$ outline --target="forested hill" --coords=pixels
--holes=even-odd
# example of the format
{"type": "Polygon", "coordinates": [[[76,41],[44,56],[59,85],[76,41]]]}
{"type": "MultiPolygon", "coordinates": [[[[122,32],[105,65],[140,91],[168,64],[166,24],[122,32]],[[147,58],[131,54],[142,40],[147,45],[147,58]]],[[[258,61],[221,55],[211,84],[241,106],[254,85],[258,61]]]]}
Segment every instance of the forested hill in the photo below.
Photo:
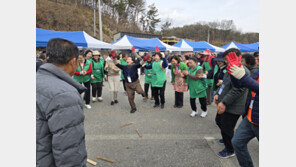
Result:
{"type": "MultiPolygon", "coordinates": [[[[210,36],[210,43],[220,46],[225,44],[231,41],[235,41],[241,43],[250,43],[259,41],[259,33],[248,33],[244,34],[237,30],[233,22],[228,20],[225,20],[213,22],[200,22],[195,24],[172,28],[171,27],[172,20],[159,20],[158,11],[154,4],[146,4],[145,0],[101,0],[103,29],[103,38],[105,42],[113,42],[113,34],[119,31],[133,32],[146,33],[161,34],[164,36],[174,36],[191,40],[199,41],[203,40],[207,42],[208,32],[210,36]],[[161,25],[161,31],[156,30],[157,25],[161,25]]],[[[83,30],[93,37],[93,6],[97,7],[97,0],[36,0],[36,27],[46,29],[61,31],[79,31],[83,30]]],[[[96,9],[96,34],[95,38],[99,39],[98,11],[96,9]]]]}

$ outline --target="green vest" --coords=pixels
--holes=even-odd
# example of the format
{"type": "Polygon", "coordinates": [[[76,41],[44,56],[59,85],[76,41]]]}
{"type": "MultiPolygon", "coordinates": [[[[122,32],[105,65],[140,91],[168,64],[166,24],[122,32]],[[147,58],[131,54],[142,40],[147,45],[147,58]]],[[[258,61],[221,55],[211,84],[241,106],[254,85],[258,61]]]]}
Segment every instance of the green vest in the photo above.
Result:
{"type": "Polygon", "coordinates": [[[156,62],[153,62],[152,65],[152,87],[163,87],[164,83],[166,80],[166,75],[165,70],[163,70],[160,63],[162,62],[160,61],[156,62]]]}
{"type": "Polygon", "coordinates": [[[94,83],[103,82],[104,74],[104,63],[102,59],[101,58],[99,62],[95,62],[92,58],[91,64],[92,62],[92,75],[93,75],[95,79],[90,81],[92,82],[90,83],[94,83]]]}
{"type": "MultiPolygon", "coordinates": [[[[205,79],[203,78],[196,80],[194,80],[189,77],[187,77],[188,82],[188,86],[190,93],[190,98],[202,98],[207,96],[206,89],[207,89],[207,85],[205,79]]],[[[188,68],[188,73],[191,75],[195,75],[198,70],[201,69],[202,69],[202,67],[197,65],[194,69],[188,68]]]]}
{"type": "MultiPolygon", "coordinates": [[[[152,80],[152,76],[153,72],[152,74],[152,69],[145,69],[145,83],[150,84],[151,84],[152,80]]],[[[146,62],[145,63],[146,65],[150,65],[152,63],[150,62],[151,63],[146,62]]]]}
{"type": "MultiPolygon", "coordinates": [[[[182,71],[180,72],[186,71],[188,67],[187,66],[184,62],[180,62],[178,69],[182,71]]],[[[174,70],[176,69],[174,65],[171,65],[171,79],[172,77],[171,81],[174,82],[175,81],[175,77],[174,70]]],[[[187,84],[187,79],[186,82],[187,84]]]]}
{"type": "MultiPolygon", "coordinates": [[[[209,63],[210,62],[204,62],[204,71],[208,71],[212,69],[209,63]]],[[[213,79],[206,79],[206,82],[208,86],[213,86],[213,79]]]]}
{"type": "MultiPolygon", "coordinates": [[[[122,57],[120,60],[121,65],[127,65],[127,63],[122,57]]],[[[123,70],[121,70],[121,79],[124,80],[123,70]]]]}
{"type": "MultiPolygon", "coordinates": [[[[91,79],[90,74],[88,75],[74,75],[74,79],[78,82],[80,83],[84,83],[89,81],[91,79]]],[[[88,71],[90,63],[91,63],[90,60],[86,60],[86,62],[83,68],[83,70],[88,71]]],[[[82,71],[81,68],[80,64],[79,66],[78,66],[76,71],[78,71],[78,72],[82,71]]]]}

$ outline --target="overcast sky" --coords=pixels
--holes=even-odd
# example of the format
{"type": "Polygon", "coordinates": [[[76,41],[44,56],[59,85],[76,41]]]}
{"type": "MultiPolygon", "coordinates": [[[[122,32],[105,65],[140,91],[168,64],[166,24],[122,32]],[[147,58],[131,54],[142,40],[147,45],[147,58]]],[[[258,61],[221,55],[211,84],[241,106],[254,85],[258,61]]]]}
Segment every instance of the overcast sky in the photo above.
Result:
{"type": "MultiPolygon", "coordinates": [[[[185,25],[192,24],[199,21],[213,21],[218,20],[220,21],[224,19],[233,20],[238,30],[239,29],[243,32],[259,32],[259,0],[146,0],[146,4],[147,6],[154,3],[158,9],[159,17],[163,21],[169,18],[172,20],[172,27],[177,27],[185,25]]],[[[160,29],[160,23],[156,29],[160,29]]]]}

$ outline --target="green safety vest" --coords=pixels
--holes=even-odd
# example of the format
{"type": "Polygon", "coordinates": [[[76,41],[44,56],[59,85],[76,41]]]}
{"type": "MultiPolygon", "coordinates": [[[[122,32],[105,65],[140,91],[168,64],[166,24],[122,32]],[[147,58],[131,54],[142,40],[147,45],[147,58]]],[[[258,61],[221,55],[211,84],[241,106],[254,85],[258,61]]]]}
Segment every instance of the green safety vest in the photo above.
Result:
{"type": "MultiPolygon", "coordinates": [[[[219,67],[218,65],[215,65],[213,75],[213,79],[215,75],[218,71],[219,67]]],[[[214,84],[213,85],[212,90],[215,91],[216,91],[218,87],[214,84]]],[[[225,74],[227,72],[226,67],[222,72],[225,74]]]]}
{"type": "MultiPolygon", "coordinates": [[[[180,62],[178,69],[182,72],[187,70],[188,67],[187,66],[184,62],[180,62]]],[[[171,64],[171,79],[172,77],[171,81],[174,82],[175,81],[175,77],[174,70],[176,69],[173,64],[172,66],[171,64]]],[[[186,81],[187,83],[187,80],[186,81]]]]}
{"type": "MultiPolygon", "coordinates": [[[[196,80],[194,80],[189,77],[187,77],[187,82],[188,88],[190,92],[190,98],[202,98],[207,96],[206,89],[207,89],[207,85],[205,79],[203,78],[196,80]]],[[[197,65],[194,69],[188,68],[188,73],[191,75],[195,75],[198,70],[203,68],[201,66],[197,65]]]]}
{"type": "Polygon", "coordinates": [[[164,83],[166,81],[166,77],[165,68],[164,70],[161,66],[161,62],[163,61],[159,61],[157,62],[153,62],[152,65],[152,87],[163,87],[164,83]]]}
{"type": "MultiPolygon", "coordinates": [[[[208,71],[212,69],[209,63],[210,62],[204,62],[204,71],[208,71]]],[[[205,79],[208,86],[213,86],[213,79],[205,79]]]]}
{"type": "MultiPolygon", "coordinates": [[[[153,76],[152,69],[145,69],[145,83],[151,84],[152,80],[152,74],[153,76]]],[[[146,62],[144,63],[147,65],[151,65],[151,61],[150,63],[146,62]]]]}
{"type": "MultiPolygon", "coordinates": [[[[86,75],[74,75],[74,78],[77,82],[82,83],[88,82],[91,78],[90,74],[86,75]]],[[[83,68],[83,70],[88,71],[89,69],[90,64],[91,62],[90,60],[86,60],[86,62],[83,68]]],[[[79,65],[76,70],[76,71],[81,72],[82,70],[81,71],[81,66],[79,65]]]]}
{"type": "MultiPolygon", "coordinates": [[[[120,60],[121,65],[127,65],[127,63],[122,57],[120,60]]],[[[124,80],[126,80],[124,78],[123,71],[122,69],[121,72],[121,79],[124,80]]]]}
{"type": "Polygon", "coordinates": [[[103,82],[104,74],[104,63],[102,59],[101,58],[99,62],[95,62],[92,58],[91,62],[92,64],[92,75],[93,75],[95,79],[90,81],[92,82],[90,83],[94,83],[103,82]]]}

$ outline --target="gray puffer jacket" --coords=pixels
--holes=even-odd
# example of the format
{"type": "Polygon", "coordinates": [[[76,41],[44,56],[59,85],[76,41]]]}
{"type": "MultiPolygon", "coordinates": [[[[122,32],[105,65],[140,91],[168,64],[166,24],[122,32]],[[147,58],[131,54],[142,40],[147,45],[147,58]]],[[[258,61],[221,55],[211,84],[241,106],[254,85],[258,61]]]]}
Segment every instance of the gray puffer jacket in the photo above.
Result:
{"type": "Polygon", "coordinates": [[[87,89],[77,82],[60,68],[50,63],[46,63],[40,67],[37,73],[36,84],[36,157],[36,167],[81,167],[87,166],[86,165],[87,154],[85,144],[84,117],[83,107],[80,94],[87,89]]]}
{"type": "MultiPolygon", "coordinates": [[[[225,112],[226,112],[237,115],[241,115],[244,113],[245,105],[248,93],[248,89],[246,88],[240,88],[234,87],[231,81],[230,74],[226,73],[225,72],[223,79],[223,84],[217,90],[216,94],[218,94],[219,95],[218,102],[222,102],[226,105],[226,109],[225,112]]],[[[246,74],[250,74],[250,71],[245,67],[244,67],[246,74]]]]}

